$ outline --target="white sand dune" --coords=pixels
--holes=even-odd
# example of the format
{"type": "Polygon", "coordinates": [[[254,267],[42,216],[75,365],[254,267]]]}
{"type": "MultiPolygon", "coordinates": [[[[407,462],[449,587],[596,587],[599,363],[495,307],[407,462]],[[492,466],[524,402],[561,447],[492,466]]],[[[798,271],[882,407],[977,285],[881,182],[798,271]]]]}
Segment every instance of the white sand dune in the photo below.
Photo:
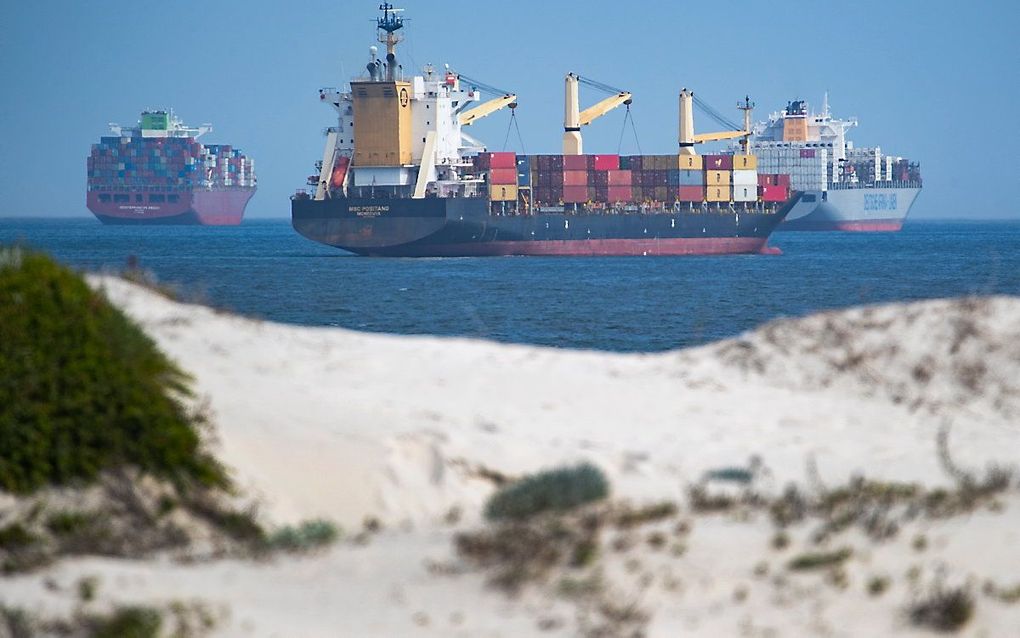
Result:
{"type": "MultiPolygon", "coordinates": [[[[584,352],[434,337],[400,337],[266,323],[177,303],[117,278],[91,278],[190,374],[215,423],[215,450],[270,525],[323,516],[356,530],[367,516],[383,520],[386,530],[365,547],[342,544],[323,555],[258,564],[231,561],[185,566],[156,561],[73,560],[39,574],[0,581],[0,597],[39,611],[66,613],[74,602],[70,584],[83,574],[100,574],[106,601],[160,601],[198,597],[230,610],[221,627],[223,635],[333,636],[402,635],[471,636],[574,635],[571,605],[533,591],[514,601],[484,587],[482,574],[435,576],[424,567],[424,560],[451,561],[451,529],[441,518],[454,506],[466,513],[459,529],[479,524],[482,504],[493,488],[480,469],[514,475],[586,459],[605,469],[616,496],[638,501],[682,498],[685,487],[712,468],[745,464],[753,454],[762,459],[775,486],[802,481],[810,458],[825,482],[837,483],[856,473],[877,479],[949,484],[935,453],[936,431],[949,422],[956,461],[978,467],[1020,460],[1020,299],[1006,297],[870,307],[775,322],[742,337],[690,350],[643,355],[584,352]],[[562,620],[547,630],[536,627],[539,617],[562,620]],[[51,578],[64,589],[48,590],[43,579],[51,578]]],[[[642,605],[654,614],[647,635],[913,636],[900,613],[908,587],[899,583],[879,601],[865,596],[862,582],[877,570],[898,578],[916,562],[931,570],[944,563],[953,575],[1020,584],[1020,503],[1013,499],[1004,511],[931,525],[932,549],[916,557],[905,540],[869,549],[849,570],[853,592],[844,594],[807,579],[778,594],[733,602],[733,588],[754,583],[751,568],[762,561],[782,565],[768,546],[769,528],[764,522],[740,524],[720,517],[697,524],[681,560],[644,551],[641,561],[656,578],[681,580],[682,592],[653,588],[640,593],[642,605]]],[[[983,601],[969,633],[990,636],[1020,635],[1020,605],[983,601]]]]}

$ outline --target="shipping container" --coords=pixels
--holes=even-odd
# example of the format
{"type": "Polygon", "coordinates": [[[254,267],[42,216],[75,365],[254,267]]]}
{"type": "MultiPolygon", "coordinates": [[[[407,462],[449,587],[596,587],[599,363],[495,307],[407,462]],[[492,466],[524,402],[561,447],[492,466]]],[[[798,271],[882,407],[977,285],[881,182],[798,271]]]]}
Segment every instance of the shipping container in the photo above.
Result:
{"type": "Polygon", "coordinates": [[[517,168],[500,168],[494,167],[489,170],[490,182],[491,184],[496,185],[517,184],[518,177],[517,168]]]}
{"type": "Polygon", "coordinates": [[[632,169],[632,164],[630,156],[619,156],[619,168],[628,170],[632,169]]]}
{"type": "Polygon", "coordinates": [[[583,203],[589,201],[589,192],[587,186],[568,186],[564,185],[562,193],[562,200],[566,203],[583,203]]]}
{"type": "Polygon", "coordinates": [[[671,189],[667,186],[656,186],[654,189],[654,199],[657,201],[671,201],[670,191],[671,189]]]}
{"type": "Polygon", "coordinates": [[[587,161],[587,157],[583,155],[564,155],[562,158],[562,166],[564,170],[581,171],[587,171],[588,167],[587,161]]]}
{"type": "Polygon", "coordinates": [[[680,186],[703,186],[705,183],[705,173],[700,170],[691,170],[685,169],[679,171],[678,178],[678,182],[680,186]]]}
{"type": "Polygon", "coordinates": [[[706,170],[706,186],[727,186],[731,184],[731,171],[727,170],[706,170]]]}
{"type": "Polygon", "coordinates": [[[732,184],[735,186],[739,185],[746,186],[755,187],[758,185],[757,170],[738,170],[736,169],[732,171],[732,184]]]}
{"type": "Polygon", "coordinates": [[[562,174],[563,176],[562,183],[565,187],[570,186],[588,186],[588,172],[585,170],[564,170],[562,174]]]}
{"type": "Polygon", "coordinates": [[[515,185],[491,184],[490,187],[490,200],[495,201],[517,201],[518,187],[515,185]]]}
{"type": "Polygon", "coordinates": [[[760,186],[759,190],[762,200],[766,202],[783,202],[787,200],[789,196],[788,189],[786,186],[779,186],[767,185],[765,186],[760,186]]]}
{"type": "Polygon", "coordinates": [[[513,152],[492,152],[490,155],[490,168],[516,168],[516,154],[513,152]]]}
{"type": "Polygon", "coordinates": [[[607,202],[614,203],[633,201],[633,191],[631,185],[611,185],[608,187],[607,198],[607,202]]]}
{"type": "Polygon", "coordinates": [[[733,170],[756,169],[757,167],[757,158],[755,155],[745,154],[733,154],[732,164],[733,170]]]}
{"type": "Polygon", "coordinates": [[[633,172],[629,170],[608,170],[606,174],[607,176],[607,182],[609,186],[630,186],[632,183],[633,172]]]}
{"type": "Polygon", "coordinates": [[[734,184],[732,196],[734,202],[752,202],[757,200],[758,194],[758,189],[757,185],[752,185],[734,184]]]}
{"type": "Polygon", "coordinates": [[[705,170],[732,170],[733,166],[733,155],[705,155],[703,158],[705,170]]]}
{"type": "Polygon", "coordinates": [[[710,185],[706,189],[706,201],[711,202],[725,202],[730,201],[731,195],[731,190],[729,186],[710,185]]]}
{"type": "Polygon", "coordinates": [[[705,200],[705,187],[700,185],[696,186],[692,185],[681,185],[678,189],[678,200],[684,202],[701,202],[705,200]]]}
{"type": "Polygon", "coordinates": [[[597,171],[619,170],[620,166],[620,157],[617,155],[610,155],[595,155],[589,156],[592,160],[590,167],[591,168],[597,171]]]}

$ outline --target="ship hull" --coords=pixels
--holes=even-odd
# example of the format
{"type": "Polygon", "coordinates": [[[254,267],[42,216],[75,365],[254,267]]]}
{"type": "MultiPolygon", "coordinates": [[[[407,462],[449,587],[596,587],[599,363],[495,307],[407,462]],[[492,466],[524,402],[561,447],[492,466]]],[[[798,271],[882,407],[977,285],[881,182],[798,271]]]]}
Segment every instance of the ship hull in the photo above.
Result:
{"type": "Polygon", "coordinates": [[[103,224],[120,225],[238,225],[242,221],[246,206],[255,192],[255,188],[220,188],[173,193],[178,199],[174,202],[166,201],[170,194],[156,192],[164,201],[153,201],[152,194],[135,192],[108,194],[104,202],[102,191],[90,191],[87,195],[87,207],[103,224]],[[114,195],[126,196],[128,201],[113,201],[114,195]]]}
{"type": "Polygon", "coordinates": [[[807,192],[800,205],[794,209],[781,226],[779,231],[838,231],[861,232],[892,232],[899,231],[921,189],[914,188],[862,188],[807,192]]]}
{"type": "Polygon", "coordinates": [[[527,215],[490,215],[488,200],[479,198],[421,199],[330,199],[321,201],[296,199],[292,201],[292,223],[295,230],[309,239],[365,256],[430,257],[533,255],[588,256],[737,254],[765,252],[768,237],[800,197],[798,193],[789,201],[766,210],[688,209],[652,213],[630,212],[611,215],[601,211],[546,212],[527,215]]]}

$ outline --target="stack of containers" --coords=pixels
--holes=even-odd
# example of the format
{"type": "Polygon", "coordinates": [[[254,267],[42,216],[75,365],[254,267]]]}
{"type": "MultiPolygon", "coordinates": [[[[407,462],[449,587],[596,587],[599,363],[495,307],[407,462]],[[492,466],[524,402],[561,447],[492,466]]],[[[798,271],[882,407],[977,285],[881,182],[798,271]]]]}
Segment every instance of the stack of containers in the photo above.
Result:
{"type": "Polygon", "coordinates": [[[826,189],[828,174],[828,148],[806,148],[798,146],[778,146],[773,143],[757,143],[754,148],[758,159],[758,168],[761,172],[775,174],[788,174],[791,178],[791,187],[797,190],[808,191],[820,191],[826,189]]]}
{"type": "Polygon", "coordinates": [[[789,174],[780,174],[758,173],[758,194],[762,201],[767,202],[782,202],[788,199],[791,180],[789,174]]]}
{"type": "Polygon", "coordinates": [[[516,201],[518,197],[518,163],[516,154],[512,152],[488,152],[478,154],[474,160],[474,167],[480,172],[487,172],[489,184],[489,197],[491,201],[516,201]]]}
{"type": "Polygon", "coordinates": [[[705,155],[703,160],[706,190],[706,201],[713,202],[726,202],[731,201],[732,192],[731,188],[732,182],[733,156],[729,155],[705,155]]]}
{"type": "Polygon", "coordinates": [[[704,202],[706,193],[706,189],[703,171],[704,164],[702,155],[684,155],[679,157],[680,168],[678,178],[679,185],[677,199],[682,202],[704,202]]]}
{"type": "Polygon", "coordinates": [[[732,172],[733,202],[753,202],[758,200],[758,184],[757,159],[754,155],[742,154],[733,154],[732,159],[733,170],[732,172]]]}

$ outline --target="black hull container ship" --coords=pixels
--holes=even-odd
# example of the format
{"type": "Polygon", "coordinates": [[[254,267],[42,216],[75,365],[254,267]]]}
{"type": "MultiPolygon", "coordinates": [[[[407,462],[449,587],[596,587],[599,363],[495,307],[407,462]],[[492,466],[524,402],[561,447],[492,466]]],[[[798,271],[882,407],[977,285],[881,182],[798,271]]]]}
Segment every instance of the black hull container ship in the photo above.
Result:
{"type": "Polygon", "coordinates": [[[519,255],[702,255],[770,252],[766,240],[800,198],[779,175],[758,174],[755,156],[746,153],[752,104],[744,101],[744,129],[731,124],[728,132],[694,135],[693,92],[680,91],[679,150],[674,155],[583,154],[580,128],[617,107],[631,104],[631,93],[570,74],[566,75],[563,153],[558,155],[522,155],[489,151],[462,128],[503,108],[516,109],[516,96],[449,70],[438,73],[427,65],[420,76],[401,78],[395,50],[403,24],[400,11],[385,3],[376,27],[387,51],[382,60],[372,46],[366,76],[350,82],[350,90],[320,89],[320,101],[330,103],[340,115],[336,126],[327,129],[323,157],[309,183],[315,192],[298,191],[292,198],[292,227],[311,240],[367,256],[414,257],[519,255]],[[744,152],[700,156],[693,149],[702,142],[737,139],[744,143],[744,152]],[[582,112],[578,99],[580,83],[605,91],[609,96],[582,112]],[[482,102],[482,91],[494,96],[482,102]]]}

